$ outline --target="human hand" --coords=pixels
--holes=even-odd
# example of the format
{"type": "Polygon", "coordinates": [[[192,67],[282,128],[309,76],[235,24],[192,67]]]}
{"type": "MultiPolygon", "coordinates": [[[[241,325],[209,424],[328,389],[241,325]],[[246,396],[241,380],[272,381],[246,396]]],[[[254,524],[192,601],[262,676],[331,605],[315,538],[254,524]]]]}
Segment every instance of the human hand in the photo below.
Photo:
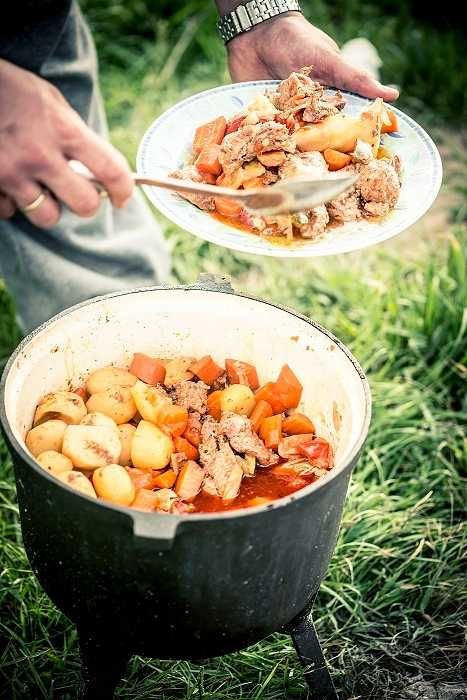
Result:
{"type": "Polygon", "coordinates": [[[133,192],[133,183],[127,162],[117,150],[90,129],[55,87],[43,79],[4,60],[0,60],[0,218],[7,218],[13,214],[16,208],[20,209],[35,201],[44,190],[46,197],[36,209],[25,214],[35,225],[45,228],[53,227],[60,219],[60,203],[64,203],[70,210],[83,217],[93,216],[99,207],[101,199],[95,187],[69,167],[68,161],[72,159],[80,161],[90,169],[97,180],[103,184],[114,206],[123,207],[133,192]]]}
{"type": "Polygon", "coordinates": [[[235,38],[227,46],[230,72],[234,81],[242,81],[260,79],[284,79],[293,71],[306,66],[313,66],[311,77],[326,85],[354,92],[369,98],[381,97],[389,102],[398,98],[398,90],[384,86],[367,73],[350,65],[340,55],[338,46],[334,40],[322,31],[308,22],[301,14],[294,12],[261,24],[254,29],[235,38]]]}

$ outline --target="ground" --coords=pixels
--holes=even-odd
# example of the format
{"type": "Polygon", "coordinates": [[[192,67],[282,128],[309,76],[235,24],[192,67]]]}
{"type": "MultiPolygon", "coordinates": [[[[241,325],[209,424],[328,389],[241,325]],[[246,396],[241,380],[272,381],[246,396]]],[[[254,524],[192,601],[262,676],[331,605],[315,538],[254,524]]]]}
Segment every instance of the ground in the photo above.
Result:
{"type": "MultiPolygon", "coordinates": [[[[403,31],[391,15],[382,23],[374,6],[336,2],[342,17],[342,40],[361,31],[375,41],[391,71],[399,67],[406,93],[403,105],[428,128],[441,146],[447,177],[436,206],[413,229],[386,244],[338,259],[299,263],[264,260],[227,251],[199,241],[160,219],[173,248],[173,276],[182,283],[192,281],[200,271],[228,273],[238,289],[286,304],[323,323],[351,348],[369,376],[375,408],[368,441],[352,480],[337,548],[316,603],[316,623],[336,685],[343,699],[372,698],[376,700],[458,700],[465,695],[465,650],[464,625],[467,596],[462,561],[466,553],[464,524],[467,402],[465,396],[467,329],[466,302],[465,145],[455,120],[460,101],[453,75],[465,69],[449,63],[454,53],[435,31],[415,24],[403,31]],[[448,76],[431,101],[427,85],[428,54],[431,76],[448,76]]],[[[152,26],[145,2],[109,3],[87,0],[100,45],[104,92],[115,143],[132,159],[139,139],[154,116],[184,95],[227,79],[222,50],[213,39],[209,23],[201,3],[181,3],[177,18],[158,25],[157,52],[147,37],[134,51],[130,29],[136,25],[130,7],[145,28],[152,26]],[[177,41],[169,40],[177,26],[177,41]]],[[[78,672],[76,631],[44,595],[32,574],[22,549],[11,464],[4,445],[0,442],[0,699],[73,698],[78,672]]],[[[122,699],[278,700],[307,697],[302,672],[289,638],[278,634],[251,648],[200,666],[134,657],[117,694],[122,699]]],[[[6,356],[17,340],[10,301],[0,287],[0,355],[6,356]]],[[[325,24],[331,17],[324,2],[313,5],[325,24]]]]}

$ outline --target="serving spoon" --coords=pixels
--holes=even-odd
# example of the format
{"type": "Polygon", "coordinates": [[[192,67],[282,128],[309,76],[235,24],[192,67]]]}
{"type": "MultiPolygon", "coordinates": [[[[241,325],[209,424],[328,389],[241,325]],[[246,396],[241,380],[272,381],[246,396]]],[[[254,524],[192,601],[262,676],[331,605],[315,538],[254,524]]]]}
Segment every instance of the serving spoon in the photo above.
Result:
{"type": "MultiPolygon", "coordinates": [[[[162,176],[155,178],[133,173],[133,178],[136,185],[142,185],[158,187],[180,193],[199,194],[217,197],[227,197],[238,202],[246,209],[253,214],[262,215],[275,215],[306,211],[333,199],[354,185],[358,178],[358,175],[341,175],[333,177],[312,178],[304,176],[281,181],[273,185],[260,188],[240,190],[162,176]]],[[[103,197],[107,194],[100,183],[93,177],[91,172],[78,161],[70,161],[69,165],[74,171],[90,180],[100,192],[103,197]]]]}

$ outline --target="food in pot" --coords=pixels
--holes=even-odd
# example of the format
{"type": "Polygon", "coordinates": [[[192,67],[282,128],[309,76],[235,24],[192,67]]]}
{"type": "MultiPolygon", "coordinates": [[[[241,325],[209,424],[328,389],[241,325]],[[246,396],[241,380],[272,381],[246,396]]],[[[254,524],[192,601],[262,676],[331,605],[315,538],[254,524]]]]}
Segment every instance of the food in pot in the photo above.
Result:
{"type": "Polygon", "coordinates": [[[328,441],[317,435],[314,421],[299,410],[303,386],[291,368],[284,364],[277,379],[260,384],[257,369],[249,363],[229,358],[219,365],[210,355],[204,357],[156,358],[136,352],[129,368],[107,367],[96,370],[87,379],[84,385],[73,392],[59,391],[48,394],[38,403],[33,426],[26,436],[26,445],[41,467],[61,481],[81,493],[119,505],[152,512],[172,513],[213,512],[264,505],[300,489],[314,481],[333,467],[333,450],[328,441]]]}
{"type": "Polygon", "coordinates": [[[344,115],[345,97],[338,91],[332,94],[310,76],[311,68],[303,68],[282,81],[273,92],[258,96],[241,112],[228,119],[221,116],[197,128],[192,145],[192,162],[173,173],[171,177],[240,189],[256,188],[271,185],[281,180],[304,176],[316,178],[335,177],[342,173],[355,173],[360,175],[356,185],[335,200],[310,210],[289,215],[269,216],[253,216],[238,203],[230,199],[202,194],[179,193],[198,207],[219,217],[228,219],[237,225],[261,236],[312,239],[322,237],[329,225],[384,216],[396,206],[400,190],[400,161],[381,145],[381,135],[398,130],[397,117],[379,98],[358,116],[344,115]]]}

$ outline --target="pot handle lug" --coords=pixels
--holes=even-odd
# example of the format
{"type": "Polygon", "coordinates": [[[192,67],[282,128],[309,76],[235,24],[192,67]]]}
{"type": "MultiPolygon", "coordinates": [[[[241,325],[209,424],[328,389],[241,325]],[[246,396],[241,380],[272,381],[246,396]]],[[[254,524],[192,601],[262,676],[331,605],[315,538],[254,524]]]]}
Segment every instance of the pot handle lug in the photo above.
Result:
{"type": "Polygon", "coordinates": [[[166,551],[172,548],[181,519],[175,516],[151,513],[152,514],[140,513],[132,513],[133,525],[133,533],[136,538],[150,541],[151,545],[155,549],[162,551],[166,551]]]}
{"type": "Polygon", "coordinates": [[[200,273],[198,279],[193,283],[185,286],[185,289],[196,289],[222,292],[227,293],[236,293],[231,283],[230,278],[219,274],[204,273],[200,273]]]}

